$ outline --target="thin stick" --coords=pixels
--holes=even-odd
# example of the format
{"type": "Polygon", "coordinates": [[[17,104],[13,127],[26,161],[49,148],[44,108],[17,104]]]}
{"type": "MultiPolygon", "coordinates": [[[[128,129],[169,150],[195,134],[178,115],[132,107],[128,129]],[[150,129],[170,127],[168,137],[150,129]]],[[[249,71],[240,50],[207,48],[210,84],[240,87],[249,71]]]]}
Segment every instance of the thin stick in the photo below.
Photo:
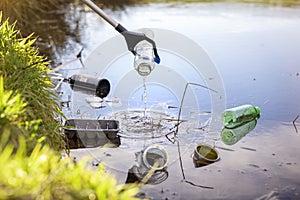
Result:
{"type": "Polygon", "coordinates": [[[77,53],[76,58],[73,59],[68,61],[65,63],[63,63],[59,65],[51,70],[50,71],[50,72],[54,72],[57,71],[62,68],[69,64],[74,62],[78,60],[79,60],[82,66],[82,68],[86,68],[85,67],[83,63],[81,58],[82,56],[82,52],[84,48],[82,48],[78,54],[77,53]]]}
{"type": "Polygon", "coordinates": [[[183,178],[184,182],[191,184],[193,186],[194,186],[206,189],[214,189],[214,188],[209,186],[205,186],[193,183],[193,182],[186,180],[186,179],[184,171],[182,159],[180,149],[180,145],[178,140],[175,141],[177,141],[177,145],[179,158],[180,165],[183,178]]]}
{"type": "Polygon", "coordinates": [[[177,141],[177,146],[179,158],[180,165],[182,173],[183,179],[184,180],[185,180],[185,176],[183,168],[183,164],[181,156],[180,147],[178,139],[177,141]]]}
{"type": "Polygon", "coordinates": [[[298,114],[295,119],[292,121],[294,122],[292,122],[296,132],[297,134],[298,132],[297,128],[295,124],[296,120],[300,117],[299,116],[298,114]]]}
{"type": "Polygon", "coordinates": [[[191,184],[193,186],[194,186],[206,189],[215,189],[213,187],[200,185],[196,184],[195,184],[192,182],[185,180],[185,182],[191,184]]]}
{"type": "MultiPolygon", "coordinates": [[[[200,85],[202,84],[192,83],[187,83],[185,87],[183,95],[181,100],[180,107],[177,120],[179,124],[182,108],[183,104],[185,95],[187,90],[188,85],[193,85],[197,86],[202,87],[209,90],[217,93],[217,91],[207,87],[208,86],[200,85]]],[[[178,126],[176,127],[175,136],[176,136],[178,132],[178,126]]]]}

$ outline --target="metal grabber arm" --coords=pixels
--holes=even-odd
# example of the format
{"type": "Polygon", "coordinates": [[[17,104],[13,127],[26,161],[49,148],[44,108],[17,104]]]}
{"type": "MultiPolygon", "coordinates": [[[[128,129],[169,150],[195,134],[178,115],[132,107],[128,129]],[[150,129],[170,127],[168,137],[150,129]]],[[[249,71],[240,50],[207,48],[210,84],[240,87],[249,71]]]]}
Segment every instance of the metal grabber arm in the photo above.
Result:
{"type": "Polygon", "coordinates": [[[137,44],[141,41],[145,40],[152,44],[154,56],[154,63],[155,61],[158,65],[160,63],[160,59],[158,54],[155,42],[144,34],[145,33],[139,33],[131,31],[129,31],[120,24],[116,22],[116,21],[112,19],[100,8],[94,3],[90,0],[80,0],[84,3],[99,15],[106,21],[116,29],[114,30],[116,30],[123,35],[126,41],[128,50],[131,51],[135,56],[136,54],[136,53],[134,49],[137,44]]]}

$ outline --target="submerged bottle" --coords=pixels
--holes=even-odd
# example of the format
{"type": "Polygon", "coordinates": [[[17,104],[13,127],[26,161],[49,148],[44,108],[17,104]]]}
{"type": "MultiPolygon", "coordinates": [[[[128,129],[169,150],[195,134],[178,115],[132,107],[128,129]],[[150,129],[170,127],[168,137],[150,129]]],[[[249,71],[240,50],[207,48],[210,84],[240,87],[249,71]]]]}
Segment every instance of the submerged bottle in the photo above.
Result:
{"type": "Polygon", "coordinates": [[[231,145],[235,144],[236,143],[240,140],[251,131],[255,128],[257,121],[258,120],[252,120],[242,125],[232,129],[227,128],[223,128],[223,129],[221,132],[221,138],[224,144],[231,145]]]}
{"type": "Polygon", "coordinates": [[[222,117],[223,119],[223,123],[226,128],[234,128],[246,123],[255,119],[258,119],[260,116],[260,109],[259,107],[246,104],[247,105],[244,105],[232,108],[225,110],[222,117]]]}
{"type": "Polygon", "coordinates": [[[153,45],[148,42],[144,40],[143,40],[136,45],[135,49],[134,66],[135,70],[142,76],[148,76],[153,70],[155,66],[153,50],[153,45]]]}
{"type": "Polygon", "coordinates": [[[70,86],[74,91],[78,91],[89,95],[95,95],[101,98],[103,98],[107,96],[109,94],[110,90],[110,82],[106,79],[100,79],[100,78],[89,75],[83,74],[76,74],[65,80],[70,84],[70,86]]]}

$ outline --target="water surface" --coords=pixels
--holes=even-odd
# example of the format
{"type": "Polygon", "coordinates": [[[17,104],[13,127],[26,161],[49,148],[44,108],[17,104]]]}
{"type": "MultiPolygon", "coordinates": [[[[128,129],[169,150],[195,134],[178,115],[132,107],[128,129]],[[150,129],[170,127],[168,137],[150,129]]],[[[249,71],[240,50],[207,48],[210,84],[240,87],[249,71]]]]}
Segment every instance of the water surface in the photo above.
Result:
{"type": "MultiPolygon", "coordinates": [[[[188,4],[161,3],[138,6],[126,7],[124,11],[108,11],[109,14],[130,30],[146,27],[163,28],[178,32],[190,38],[204,49],[216,66],[223,81],[226,94],[226,107],[232,107],[243,104],[252,104],[260,107],[262,113],[255,129],[233,146],[224,145],[220,140],[215,143],[221,159],[217,162],[200,168],[195,168],[192,159],[192,153],[197,144],[204,142],[206,131],[196,130],[179,134],[179,139],[183,168],[180,165],[177,143],[173,144],[163,137],[143,140],[139,139],[121,138],[121,146],[117,148],[97,148],[73,150],[72,154],[77,157],[90,156],[92,164],[98,162],[105,163],[108,169],[115,174],[120,183],[125,183],[130,169],[136,162],[135,154],[150,144],[157,143],[164,146],[169,155],[168,177],[159,184],[143,186],[141,196],[159,199],[268,199],[275,197],[281,199],[298,199],[300,190],[299,153],[300,134],[296,132],[296,128],[300,128],[298,120],[293,127],[292,122],[300,112],[300,55],[300,7],[276,7],[265,5],[234,3],[192,3],[188,4]]],[[[115,30],[98,17],[94,12],[82,12],[85,27],[80,32],[82,43],[71,43],[72,49],[67,50],[61,58],[67,60],[73,58],[84,45],[83,60],[87,58],[98,45],[117,34],[115,30]]],[[[71,75],[74,71],[63,70],[64,75],[71,75]]],[[[75,63],[67,69],[78,67],[75,63]]],[[[144,82],[139,80],[142,89],[144,82]]],[[[141,100],[141,109],[145,106],[141,100]]]]}

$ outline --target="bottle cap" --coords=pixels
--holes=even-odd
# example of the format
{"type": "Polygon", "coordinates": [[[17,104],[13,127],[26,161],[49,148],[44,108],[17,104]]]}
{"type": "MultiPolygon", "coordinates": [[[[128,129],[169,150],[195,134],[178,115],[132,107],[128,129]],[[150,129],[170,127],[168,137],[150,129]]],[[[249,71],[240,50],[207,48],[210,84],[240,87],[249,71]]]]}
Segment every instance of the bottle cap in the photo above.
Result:
{"type": "Polygon", "coordinates": [[[259,114],[260,116],[261,110],[258,106],[255,106],[255,108],[257,112],[258,116],[259,114]]]}

